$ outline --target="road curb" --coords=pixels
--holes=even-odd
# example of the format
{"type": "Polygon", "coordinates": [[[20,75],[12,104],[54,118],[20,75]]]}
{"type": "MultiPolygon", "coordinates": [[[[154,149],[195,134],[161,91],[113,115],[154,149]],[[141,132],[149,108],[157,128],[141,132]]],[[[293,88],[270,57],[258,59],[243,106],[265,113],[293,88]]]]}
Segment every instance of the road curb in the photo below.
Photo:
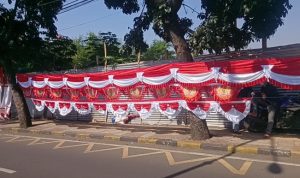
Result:
{"type": "Polygon", "coordinates": [[[226,144],[208,143],[199,141],[187,140],[179,140],[165,139],[161,139],[150,137],[140,137],[124,136],[110,135],[106,135],[102,133],[81,133],[74,131],[60,131],[40,130],[17,128],[1,128],[0,132],[10,133],[14,134],[19,133],[25,133],[35,135],[50,135],[67,137],[71,137],[80,140],[94,139],[98,140],[103,139],[113,141],[121,141],[134,143],[163,145],[168,146],[184,148],[192,149],[205,150],[224,151],[230,153],[258,154],[263,155],[269,155],[281,157],[300,157],[300,150],[288,150],[268,148],[264,148],[252,146],[238,146],[226,144]]]}

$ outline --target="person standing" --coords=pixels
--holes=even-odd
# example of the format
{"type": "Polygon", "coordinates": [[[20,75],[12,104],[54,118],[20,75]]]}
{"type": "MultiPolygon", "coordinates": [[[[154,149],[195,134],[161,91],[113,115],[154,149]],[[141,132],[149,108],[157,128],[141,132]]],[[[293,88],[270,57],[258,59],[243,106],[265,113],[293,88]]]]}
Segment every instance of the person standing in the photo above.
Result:
{"type": "Polygon", "coordinates": [[[268,113],[268,117],[267,127],[265,131],[265,135],[263,135],[267,138],[271,136],[272,130],[274,125],[277,112],[279,109],[279,95],[276,87],[275,87],[268,83],[264,83],[262,87],[261,86],[261,91],[262,101],[267,108],[268,113]]]}

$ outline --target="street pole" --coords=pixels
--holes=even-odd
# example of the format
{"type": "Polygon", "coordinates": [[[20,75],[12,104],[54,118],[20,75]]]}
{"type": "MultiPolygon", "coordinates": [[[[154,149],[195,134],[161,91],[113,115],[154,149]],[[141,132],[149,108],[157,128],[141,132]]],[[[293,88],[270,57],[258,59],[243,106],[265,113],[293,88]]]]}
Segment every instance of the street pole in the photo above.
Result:
{"type": "Polygon", "coordinates": [[[106,44],[104,41],[104,52],[105,66],[105,70],[107,73],[107,53],[106,44]]]}

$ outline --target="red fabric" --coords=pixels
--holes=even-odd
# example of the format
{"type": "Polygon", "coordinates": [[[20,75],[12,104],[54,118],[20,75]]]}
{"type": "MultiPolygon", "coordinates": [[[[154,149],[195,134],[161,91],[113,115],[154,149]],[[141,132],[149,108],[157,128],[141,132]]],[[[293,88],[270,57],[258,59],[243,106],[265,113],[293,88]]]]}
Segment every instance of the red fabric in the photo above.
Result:
{"type": "Polygon", "coordinates": [[[149,77],[161,76],[170,74],[170,68],[178,68],[178,72],[189,74],[202,73],[206,73],[211,71],[211,67],[221,67],[220,71],[226,73],[232,73],[236,74],[251,73],[256,72],[262,70],[261,65],[274,65],[272,71],[278,73],[288,75],[300,75],[300,58],[268,58],[266,59],[260,59],[238,60],[219,61],[207,62],[180,63],[174,63],[151,67],[142,68],[136,69],[118,70],[106,72],[93,73],[79,74],[65,74],[57,75],[37,74],[33,75],[25,74],[17,74],[17,79],[22,82],[28,81],[28,77],[32,76],[33,80],[37,81],[41,81],[47,77],[51,81],[61,81],[63,77],[67,77],[69,81],[78,82],[82,82],[84,77],[90,77],[90,80],[95,81],[107,80],[109,75],[114,75],[115,80],[116,79],[135,78],[137,72],[144,72],[144,76],[149,77]]]}
{"type": "Polygon", "coordinates": [[[49,76],[48,82],[49,81],[62,81],[63,79],[63,75],[53,75],[49,76]]]}
{"type": "Polygon", "coordinates": [[[46,88],[33,88],[33,96],[36,98],[47,98],[47,92],[46,88]]]}
{"type": "Polygon", "coordinates": [[[98,98],[99,94],[99,90],[91,87],[86,87],[84,90],[85,96],[88,100],[93,101],[98,98]]]}
{"type": "Polygon", "coordinates": [[[33,100],[34,105],[41,106],[41,103],[43,103],[39,100],[33,100]]]}
{"type": "Polygon", "coordinates": [[[28,80],[29,74],[17,74],[17,76],[16,77],[19,82],[27,82],[28,80]]]}
{"type": "Polygon", "coordinates": [[[145,94],[145,86],[135,86],[137,87],[130,88],[126,90],[126,94],[128,94],[131,99],[139,100],[143,99],[143,98],[145,94]]]}
{"type": "MultiPolygon", "coordinates": [[[[61,81],[66,77],[68,81],[75,82],[83,82],[85,77],[90,77],[90,81],[99,81],[108,80],[108,75],[113,75],[115,79],[125,79],[136,78],[137,72],[143,72],[145,77],[155,77],[169,75],[172,68],[178,68],[178,73],[191,74],[195,74],[211,72],[211,67],[220,67],[220,72],[235,74],[241,74],[257,72],[263,70],[262,65],[273,65],[272,72],[285,75],[300,76],[300,58],[266,58],[260,59],[238,60],[203,62],[179,63],[173,63],[150,67],[140,68],[134,69],[118,70],[106,72],[75,74],[17,74],[18,81],[26,83],[31,76],[33,81],[43,81],[47,78],[51,81],[61,81]]],[[[49,89],[48,86],[41,89],[35,88],[23,89],[24,96],[28,97],[48,99],[61,99],[75,101],[82,99],[86,99],[86,101],[100,101],[99,93],[102,92],[105,97],[103,102],[112,101],[120,101],[120,92],[126,91],[130,98],[129,102],[135,101],[140,101],[144,99],[145,90],[143,90],[142,95],[135,95],[139,97],[132,96],[129,91],[140,85],[144,85],[146,89],[150,88],[150,90],[157,100],[161,100],[170,101],[175,99],[170,96],[172,91],[169,86],[179,82],[172,80],[167,83],[153,86],[140,83],[130,86],[122,88],[117,86],[109,85],[104,88],[97,90],[97,94],[89,94],[83,89],[62,89],[62,95],[54,92],[57,89],[49,89]],[[67,92],[69,97],[65,97],[67,92]]],[[[265,77],[252,82],[240,84],[222,81],[222,80],[215,81],[214,79],[204,82],[195,84],[187,83],[178,83],[183,87],[188,88],[205,86],[217,82],[226,86],[239,89],[239,88],[257,85],[267,80],[265,77]]],[[[278,82],[274,80],[270,79],[269,82],[278,87],[291,90],[300,90],[300,85],[290,85],[278,82]]],[[[220,102],[225,102],[234,100],[237,93],[234,91],[233,95],[230,99],[222,100],[214,95],[216,100],[220,102]]],[[[182,98],[189,102],[190,101],[198,101],[200,94],[196,97],[192,98],[188,98],[181,92],[182,98]]]]}
{"type": "Polygon", "coordinates": [[[221,103],[220,105],[224,112],[228,112],[230,109],[234,108],[240,112],[242,113],[244,112],[246,107],[245,103],[237,103],[239,104],[233,103],[221,103]]]}
{"type": "Polygon", "coordinates": [[[50,88],[49,90],[49,94],[50,98],[54,99],[58,99],[62,98],[63,92],[63,90],[61,89],[56,89],[50,88]]]}
{"type": "Polygon", "coordinates": [[[102,90],[104,94],[106,100],[117,100],[119,98],[120,94],[119,88],[114,86],[110,87],[107,87],[103,89],[102,90]]]}
{"type": "Polygon", "coordinates": [[[142,108],[148,110],[148,112],[151,108],[151,104],[134,104],[135,107],[137,111],[141,111],[142,108]]]}
{"type": "Polygon", "coordinates": [[[99,111],[103,110],[106,110],[106,104],[95,104],[94,102],[94,105],[93,103],[94,107],[97,111],[101,110],[99,111]]]}
{"type": "Polygon", "coordinates": [[[59,104],[59,108],[61,108],[65,107],[69,109],[71,107],[71,103],[67,102],[60,102],[59,104]]]}
{"type": "Polygon", "coordinates": [[[67,91],[71,99],[72,100],[76,101],[79,100],[81,94],[81,90],[77,89],[68,89],[67,91]]]}
{"type": "Polygon", "coordinates": [[[198,87],[181,87],[179,88],[178,89],[180,94],[183,99],[190,102],[192,101],[196,101],[199,100],[201,92],[200,94],[200,91],[196,88],[198,87]]]}
{"type": "Polygon", "coordinates": [[[23,94],[25,97],[31,97],[32,90],[30,86],[29,88],[22,88],[23,94]]]}
{"type": "Polygon", "coordinates": [[[177,103],[160,103],[159,106],[161,109],[162,110],[164,111],[168,109],[166,108],[170,108],[176,110],[179,108],[179,104],[177,103]]]}
{"type": "Polygon", "coordinates": [[[89,109],[89,105],[85,103],[84,104],[82,103],[75,103],[75,106],[79,109],[83,109],[88,110],[89,109]]]}
{"type": "Polygon", "coordinates": [[[45,104],[47,107],[54,108],[55,106],[55,102],[52,102],[46,101],[45,104]]]}
{"type": "Polygon", "coordinates": [[[207,111],[208,111],[210,107],[210,103],[187,103],[188,107],[192,110],[197,109],[195,108],[200,107],[202,110],[207,111]]]}
{"type": "Polygon", "coordinates": [[[112,104],[112,107],[114,111],[118,110],[119,108],[123,110],[127,110],[128,106],[127,104],[112,104]]]}
{"type": "Polygon", "coordinates": [[[5,75],[4,71],[2,67],[0,67],[0,84],[3,85],[7,84],[7,79],[5,75]]]}

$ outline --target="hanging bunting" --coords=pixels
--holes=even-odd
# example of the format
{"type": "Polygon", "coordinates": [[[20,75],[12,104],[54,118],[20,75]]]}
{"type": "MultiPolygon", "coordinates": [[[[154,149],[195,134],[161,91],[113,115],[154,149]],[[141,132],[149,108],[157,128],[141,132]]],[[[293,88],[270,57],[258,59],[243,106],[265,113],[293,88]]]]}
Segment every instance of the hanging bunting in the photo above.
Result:
{"type": "Polygon", "coordinates": [[[93,105],[95,110],[102,114],[105,114],[106,112],[106,107],[107,109],[106,104],[98,104],[94,103],[93,105]]]}
{"type": "Polygon", "coordinates": [[[91,109],[89,104],[87,103],[75,103],[74,106],[74,108],[79,114],[86,115],[91,113],[91,109]]]}
{"type": "Polygon", "coordinates": [[[30,97],[31,97],[32,92],[32,88],[30,87],[26,88],[22,88],[23,94],[24,96],[29,98],[30,97]]]}
{"type": "Polygon", "coordinates": [[[247,101],[244,103],[225,103],[227,104],[221,103],[220,106],[218,113],[219,112],[227,119],[232,122],[237,124],[249,114],[251,105],[251,101],[247,101]]]}
{"type": "Polygon", "coordinates": [[[46,88],[33,88],[33,94],[35,98],[46,98],[47,96],[46,88]]]}
{"type": "Polygon", "coordinates": [[[60,89],[50,88],[49,93],[50,98],[53,99],[58,99],[62,98],[62,92],[63,94],[62,89],[60,89]]]}
{"type": "Polygon", "coordinates": [[[158,99],[162,99],[169,98],[171,94],[171,92],[169,86],[160,86],[162,87],[158,87],[152,88],[150,89],[154,96],[158,99]]]}
{"type": "Polygon", "coordinates": [[[180,113],[182,108],[180,106],[179,108],[179,103],[177,102],[173,103],[159,103],[158,105],[158,109],[156,109],[162,113],[162,114],[166,116],[170,119],[172,119],[176,118],[179,113],[180,113]]]}
{"type": "Polygon", "coordinates": [[[195,87],[187,87],[181,86],[180,89],[180,93],[182,98],[188,102],[192,101],[196,101],[199,100],[200,96],[200,94],[199,90],[195,87]]]}
{"type": "Polygon", "coordinates": [[[80,99],[81,91],[82,90],[76,89],[71,89],[71,88],[67,90],[71,99],[71,100],[76,101],[78,101],[80,99]]]}
{"type": "Polygon", "coordinates": [[[236,96],[235,97],[236,93],[237,93],[235,88],[228,86],[220,86],[213,89],[213,95],[215,100],[218,101],[229,101],[233,100],[236,96]]]}
{"type": "Polygon", "coordinates": [[[59,102],[58,106],[59,114],[63,116],[65,116],[71,112],[72,111],[72,107],[71,103],[65,102],[59,102]]]}
{"type": "Polygon", "coordinates": [[[130,88],[128,94],[131,99],[137,99],[139,100],[143,98],[144,97],[145,87],[146,86],[139,85],[141,86],[137,86],[133,88],[130,88]]]}
{"type": "Polygon", "coordinates": [[[149,102],[149,104],[134,104],[134,108],[137,113],[139,114],[140,118],[145,119],[149,118],[151,115],[152,106],[149,102]]]}
{"type": "Polygon", "coordinates": [[[37,100],[33,100],[35,99],[32,100],[34,104],[36,109],[38,110],[36,111],[43,111],[45,106],[43,101],[37,100]]]}
{"type": "Polygon", "coordinates": [[[84,91],[85,91],[85,96],[88,100],[92,101],[97,99],[99,95],[99,93],[98,89],[93,88],[89,87],[86,87],[84,91]]]}
{"type": "Polygon", "coordinates": [[[108,87],[104,89],[103,88],[103,92],[107,100],[114,100],[118,99],[120,94],[119,92],[120,92],[118,88],[114,86],[110,87],[108,87]]]}
{"type": "Polygon", "coordinates": [[[45,101],[45,105],[51,113],[54,113],[56,111],[57,107],[57,103],[55,102],[45,101]]]}

